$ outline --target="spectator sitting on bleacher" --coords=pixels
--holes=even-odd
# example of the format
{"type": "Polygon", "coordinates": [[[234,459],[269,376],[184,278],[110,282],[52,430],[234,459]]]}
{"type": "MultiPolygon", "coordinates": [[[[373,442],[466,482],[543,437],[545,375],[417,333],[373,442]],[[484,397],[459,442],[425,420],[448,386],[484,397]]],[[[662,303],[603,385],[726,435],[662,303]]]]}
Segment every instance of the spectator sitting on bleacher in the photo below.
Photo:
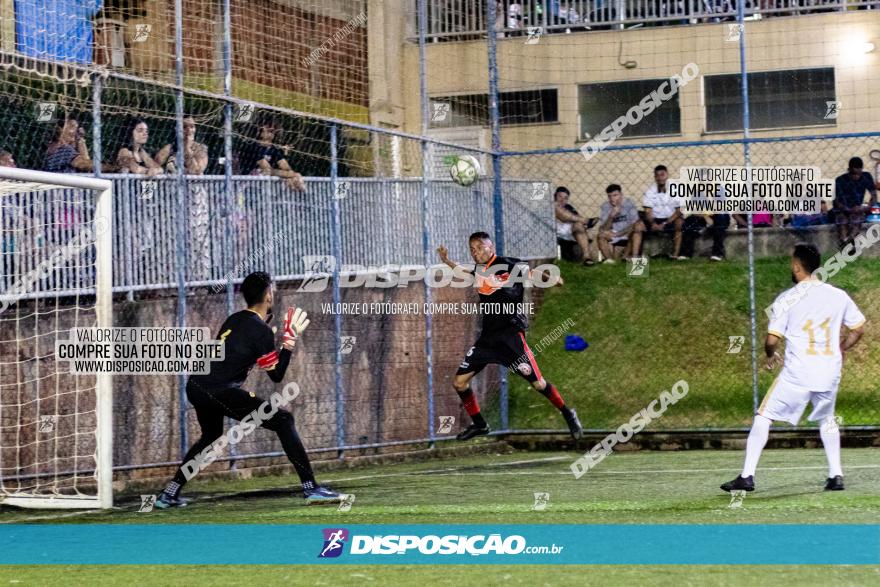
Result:
{"type": "Polygon", "coordinates": [[[868,173],[863,171],[863,160],[857,156],[849,159],[848,172],[837,177],[835,183],[835,197],[833,203],[832,215],[838,231],[838,236],[841,246],[851,241],[859,232],[869,206],[865,206],[864,197],[866,191],[871,194],[870,204],[877,203],[877,193],[872,176],[868,173]]]}
{"type": "Polygon", "coordinates": [[[820,205],[820,213],[809,215],[805,214],[799,215],[793,215],[791,218],[791,228],[801,228],[809,226],[825,225],[829,223],[828,216],[829,209],[827,201],[822,201],[820,205]]]}
{"type": "MultiPolygon", "coordinates": [[[[752,220],[753,228],[757,228],[777,226],[782,224],[774,218],[774,215],[767,213],[756,213],[752,215],[752,220]]],[[[736,228],[747,228],[748,222],[746,215],[742,214],[732,215],[736,224],[736,228]]],[[[777,217],[780,219],[783,217],[779,216],[777,217]]]]}
{"type": "MultiPolygon", "coordinates": [[[[206,145],[196,140],[196,123],[193,116],[185,116],[182,121],[184,138],[184,163],[185,173],[189,175],[203,175],[209,164],[208,150],[206,145]]],[[[176,140],[175,143],[166,144],[156,155],[155,162],[166,169],[168,173],[176,173],[177,162],[176,157],[176,140]]]]}
{"type": "Polygon", "coordinates": [[[10,167],[14,168],[17,167],[15,160],[12,154],[8,151],[4,150],[0,150],[0,167],[10,167]]]}
{"type": "Polygon", "coordinates": [[[621,185],[611,184],[606,189],[608,200],[602,204],[600,211],[598,235],[598,244],[607,264],[616,262],[614,248],[624,246],[624,257],[632,257],[632,241],[630,237],[639,219],[637,206],[632,200],[623,196],[621,185]]]}
{"type": "Polygon", "coordinates": [[[575,240],[581,248],[584,265],[591,266],[595,264],[590,252],[589,241],[586,231],[591,225],[590,220],[580,215],[574,207],[569,203],[570,191],[565,186],[559,186],[554,194],[557,240],[569,241],[575,240]]]}
{"type": "Polygon", "coordinates": [[[162,172],[162,167],[148,153],[145,146],[149,137],[148,125],[142,120],[134,120],[128,138],[128,144],[119,149],[116,162],[120,171],[144,175],[153,176],[162,172]]]}
{"type": "Polygon", "coordinates": [[[632,255],[638,255],[641,248],[643,233],[645,238],[653,234],[665,234],[673,236],[673,251],[669,258],[685,260],[680,255],[682,239],[683,217],[680,210],[680,202],[670,197],[667,190],[668,170],[664,165],[657,165],[654,170],[654,184],[646,190],[643,200],[644,211],[632,234],[632,255]]]}
{"type": "Polygon", "coordinates": [[[71,173],[93,171],[93,164],[85,140],[85,132],[75,119],[67,118],[58,126],[55,140],[47,148],[44,166],[45,171],[60,173],[71,173]]]}

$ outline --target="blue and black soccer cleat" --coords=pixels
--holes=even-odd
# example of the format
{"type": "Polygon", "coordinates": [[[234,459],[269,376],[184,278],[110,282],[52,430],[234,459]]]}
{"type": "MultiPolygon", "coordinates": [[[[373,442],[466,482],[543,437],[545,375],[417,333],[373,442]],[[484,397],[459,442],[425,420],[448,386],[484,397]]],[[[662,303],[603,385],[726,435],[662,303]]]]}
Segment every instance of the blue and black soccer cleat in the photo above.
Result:
{"type": "Polygon", "coordinates": [[[341,500],[340,494],[326,487],[318,485],[307,489],[303,489],[304,496],[307,505],[325,504],[332,503],[339,503],[341,500]]]}
{"type": "Polygon", "coordinates": [[[190,501],[178,495],[174,496],[164,491],[158,495],[154,504],[154,507],[160,509],[168,509],[174,507],[185,507],[190,501]]]}

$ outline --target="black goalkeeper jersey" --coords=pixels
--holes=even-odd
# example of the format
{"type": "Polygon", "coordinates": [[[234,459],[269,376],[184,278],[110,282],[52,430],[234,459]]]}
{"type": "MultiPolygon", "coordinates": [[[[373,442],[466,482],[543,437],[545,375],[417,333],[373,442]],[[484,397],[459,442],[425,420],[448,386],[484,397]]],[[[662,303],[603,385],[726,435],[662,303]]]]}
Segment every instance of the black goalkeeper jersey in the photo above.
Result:
{"type": "Polygon", "coordinates": [[[273,329],[256,313],[249,310],[243,310],[229,316],[220,328],[217,338],[223,342],[225,353],[223,361],[213,361],[208,375],[192,375],[189,380],[201,385],[213,387],[240,387],[255,364],[259,361],[271,379],[277,383],[282,380],[290,360],[291,352],[287,350],[276,350],[273,329]]]}
{"type": "Polygon", "coordinates": [[[480,311],[482,315],[482,334],[492,334],[511,329],[525,331],[528,325],[526,316],[521,312],[524,293],[523,279],[529,275],[529,265],[525,262],[517,258],[493,256],[484,269],[475,268],[474,273],[480,301],[480,311]],[[513,283],[508,283],[512,275],[516,277],[513,283]]]}

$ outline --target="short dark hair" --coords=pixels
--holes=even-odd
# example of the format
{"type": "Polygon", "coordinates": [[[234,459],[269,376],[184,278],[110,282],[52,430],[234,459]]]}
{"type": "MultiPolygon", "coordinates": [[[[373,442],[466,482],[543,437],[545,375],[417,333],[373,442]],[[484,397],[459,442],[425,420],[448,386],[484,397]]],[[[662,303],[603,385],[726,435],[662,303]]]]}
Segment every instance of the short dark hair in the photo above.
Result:
{"type": "Polygon", "coordinates": [[[249,307],[263,302],[267,290],[271,287],[272,281],[271,276],[265,272],[253,272],[246,277],[243,282],[241,288],[241,292],[245,300],[249,307]]]}
{"type": "Polygon", "coordinates": [[[478,231],[471,234],[468,240],[469,243],[475,240],[492,240],[489,234],[482,231],[478,231]]]}
{"type": "Polygon", "coordinates": [[[560,187],[557,187],[554,193],[554,198],[556,194],[561,192],[570,195],[570,191],[567,187],[563,186],[558,186],[560,187]]]}
{"type": "Polygon", "coordinates": [[[668,170],[666,166],[661,164],[662,165],[657,165],[654,169],[654,173],[658,172],[659,171],[668,171],[668,170]]]}
{"type": "Polygon", "coordinates": [[[615,191],[622,191],[622,189],[620,185],[616,184],[611,184],[607,186],[606,191],[605,189],[607,195],[615,191]]]}
{"type": "Polygon", "coordinates": [[[859,157],[852,157],[848,163],[848,168],[851,169],[859,168],[863,168],[864,166],[863,160],[859,157]]]}
{"type": "Polygon", "coordinates": [[[812,273],[821,266],[821,256],[818,250],[814,245],[802,243],[795,246],[792,255],[795,259],[799,261],[802,266],[807,272],[812,273]]]}

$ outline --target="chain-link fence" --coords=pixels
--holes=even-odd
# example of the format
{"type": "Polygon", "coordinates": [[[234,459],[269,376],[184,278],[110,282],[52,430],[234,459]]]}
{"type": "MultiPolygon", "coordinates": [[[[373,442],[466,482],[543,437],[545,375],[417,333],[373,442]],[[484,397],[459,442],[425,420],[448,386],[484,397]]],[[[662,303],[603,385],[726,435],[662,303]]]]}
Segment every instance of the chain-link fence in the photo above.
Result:
{"type": "MultiPolygon", "coordinates": [[[[571,232],[559,235],[559,244],[569,261],[562,260],[566,294],[555,291],[545,297],[530,332],[530,342],[545,349],[536,355],[544,376],[582,407],[584,424],[593,429],[615,429],[681,378],[689,382],[691,394],[652,425],[656,429],[716,429],[745,427],[775,375],[764,370],[763,342],[769,318],[764,310],[791,284],[788,256],[797,241],[816,244],[826,259],[839,249],[833,225],[801,224],[796,217],[778,218],[775,225],[755,225],[751,230],[755,260],[749,261],[749,227],[716,214],[714,226],[695,214],[684,220],[678,254],[689,260],[669,260],[676,246],[675,232],[647,237],[642,250],[645,266],[627,259],[626,239],[611,249],[617,264],[605,264],[599,245],[601,205],[608,201],[606,187],[619,184],[624,198],[642,209],[645,192],[655,183],[653,169],[663,164],[675,178],[679,168],[694,165],[743,166],[743,141],[728,141],[684,146],[612,146],[586,162],[580,151],[504,156],[504,177],[532,177],[569,190],[571,205],[594,226],[585,230],[588,250],[582,252],[571,232]],[[564,335],[579,335],[589,346],[583,350],[565,350],[564,335]],[[752,317],[756,327],[757,388],[753,384],[752,317]],[[582,264],[583,253],[597,264],[589,268],[582,264]],[[716,254],[725,260],[718,263],[709,259],[716,254]],[[716,232],[722,249],[714,249],[716,232]],[[749,301],[754,292],[754,313],[749,301]]],[[[845,173],[849,157],[869,154],[878,137],[867,137],[750,142],[751,163],[756,166],[791,165],[818,167],[826,178],[845,173]]],[[[871,397],[876,368],[868,359],[877,337],[871,330],[847,360],[840,392],[839,414],[847,425],[878,425],[880,406],[871,397]]],[[[511,428],[559,429],[560,419],[549,406],[544,406],[527,384],[511,374],[511,428]]],[[[877,269],[876,251],[868,250],[856,264],[844,270],[834,282],[848,291],[870,321],[877,317],[870,301],[875,280],[867,276],[877,269]]]]}

